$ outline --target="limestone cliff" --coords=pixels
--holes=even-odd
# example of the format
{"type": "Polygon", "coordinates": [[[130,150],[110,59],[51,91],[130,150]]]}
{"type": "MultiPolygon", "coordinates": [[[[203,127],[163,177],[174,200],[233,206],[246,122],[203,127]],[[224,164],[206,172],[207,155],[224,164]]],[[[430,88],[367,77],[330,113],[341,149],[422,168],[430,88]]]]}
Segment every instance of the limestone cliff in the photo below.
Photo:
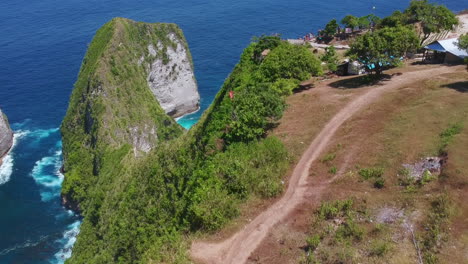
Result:
{"type": "Polygon", "coordinates": [[[157,54],[165,48],[159,41],[155,46],[152,44],[148,45],[148,49],[150,56],[155,58],[151,64],[148,79],[148,84],[151,90],[156,97],[164,111],[173,117],[178,117],[198,110],[200,97],[198,93],[197,86],[194,75],[193,67],[184,41],[172,32],[169,36],[170,41],[175,44],[165,51],[166,57],[161,58],[157,58],[157,54]]]}
{"type": "Polygon", "coordinates": [[[6,116],[0,109],[0,163],[1,165],[1,160],[5,154],[9,151],[12,146],[13,142],[13,133],[9,125],[8,120],[6,116]]]}
{"type": "Polygon", "coordinates": [[[128,164],[149,152],[163,142],[182,135],[183,130],[167,113],[175,117],[197,110],[199,98],[193,72],[191,57],[182,31],[174,24],[157,23],[153,24],[137,22],[122,18],[115,18],[98,30],[85,56],[71,97],[68,111],[61,127],[63,143],[65,179],[62,190],[63,196],[66,201],[76,205],[86,199],[90,188],[104,179],[108,182],[112,180],[112,171],[122,159],[128,164]]]}

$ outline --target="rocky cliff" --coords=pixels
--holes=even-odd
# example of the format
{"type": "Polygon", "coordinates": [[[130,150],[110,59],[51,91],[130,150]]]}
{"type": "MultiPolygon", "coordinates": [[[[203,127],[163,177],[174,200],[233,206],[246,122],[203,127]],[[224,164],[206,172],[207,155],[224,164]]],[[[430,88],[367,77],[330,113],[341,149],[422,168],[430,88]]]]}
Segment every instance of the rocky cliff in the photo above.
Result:
{"type": "Polygon", "coordinates": [[[1,165],[1,160],[5,154],[9,151],[12,146],[13,142],[13,133],[9,125],[8,120],[5,114],[0,110],[0,163],[1,165]]]}
{"type": "Polygon", "coordinates": [[[155,47],[152,43],[147,47],[151,58],[153,58],[150,68],[148,78],[148,85],[155,96],[166,113],[173,117],[178,117],[198,110],[200,97],[198,93],[197,85],[195,80],[193,67],[191,61],[185,42],[172,32],[168,39],[174,44],[165,50],[163,45],[159,41],[155,47]],[[159,52],[164,52],[167,56],[160,58],[156,57],[159,52]]]}
{"type": "Polygon", "coordinates": [[[74,207],[88,197],[87,193],[92,186],[101,181],[112,181],[113,171],[122,159],[128,164],[156,148],[158,144],[181,135],[183,130],[172,118],[197,110],[199,99],[190,53],[182,31],[174,24],[157,23],[153,24],[137,22],[122,18],[115,18],[98,30],[85,56],[71,97],[68,111],[61,127],[63,142],[65,180],[62,189],[64,199],[74,207]]]}

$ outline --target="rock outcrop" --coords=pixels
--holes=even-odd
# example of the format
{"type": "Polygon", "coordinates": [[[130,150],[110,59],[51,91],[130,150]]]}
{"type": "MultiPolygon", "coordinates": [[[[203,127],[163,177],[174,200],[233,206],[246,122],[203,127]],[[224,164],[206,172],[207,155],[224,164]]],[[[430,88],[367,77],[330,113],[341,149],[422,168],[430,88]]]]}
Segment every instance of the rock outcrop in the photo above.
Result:
{"type": "Polygon", "coordinates": [[[0,163],[1,165],[1,160],[5,154],[7,154],[11,147],[12,147],[13,141],[13,132],[11,129],[6,116],[0,109],[0,163]]]}
{"type": "MultiPolygon", "coordinates": [[[[175,33],[170,33],[169,38],[174,45],[167,48],[165,57],[161,58],[157,58],[151,63],[150,70],[148,77],[148,85],[155,96],[166,113],[173,117],[178,117],[198,110],[199,106],[200,97],[198,92],[197,85],[194,75],[194,70],[185,42],[177,37],[175,33]]],[[[163,52],[164,47],[159,41],[155,47],[153,44],[148,45],[149,54],[153,57],[157,57],[158,53],[163,52]]]]}

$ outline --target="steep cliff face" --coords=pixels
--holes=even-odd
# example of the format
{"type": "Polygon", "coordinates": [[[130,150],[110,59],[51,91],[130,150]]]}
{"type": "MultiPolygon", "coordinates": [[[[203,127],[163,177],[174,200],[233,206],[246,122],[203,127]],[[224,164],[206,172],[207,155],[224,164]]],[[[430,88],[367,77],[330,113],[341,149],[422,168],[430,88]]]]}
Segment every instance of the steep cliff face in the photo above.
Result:
{"type": "Polygon", "coordinates": [[[1,164],[1,160],[5,154],[9,151],[12,146],[13,140],[13,133],[9,125],[8,120],[5,114],[0,110],[0,162],[1,164]]]}
{"type": "Polygon", "coordinates": [[[172,33],[169,36],[170,41],[175,44],[171,47],[164,51],[164,47],[159,41],[156,45],[150,44],[148,47],[149,55],[156,58],[151,64],[148,79],[148,85],[155,96],[166,113],[173,117],[178,117],[198,110],[200,97],[198,93],[197,85],[195,80],[193,68],[185,42],[178,38],[176,34],[172,33]],[[162,58],[157,58],[157,53],[163,52],[167,55],[162,58]]]}
{"type": "Polygon", "coordinates": [[[76,205],[89,198],[92,187],[101,181],[112,182],[112,171],[120,162],[128,164],[149,152],[161,143],[181,135],[183,130],[166,112],[174,116],[179,116],[197,109],[199,99],[190,55],[183,33],[176,25],[159,23],[153,24],[137,22],[121,18],[115,18],[99,29],[89,47],[81,67],[80,72],[71,97],[68,111],[61,127],[63,144],[65,179],[62,190],[64,200],[76,205]]]}

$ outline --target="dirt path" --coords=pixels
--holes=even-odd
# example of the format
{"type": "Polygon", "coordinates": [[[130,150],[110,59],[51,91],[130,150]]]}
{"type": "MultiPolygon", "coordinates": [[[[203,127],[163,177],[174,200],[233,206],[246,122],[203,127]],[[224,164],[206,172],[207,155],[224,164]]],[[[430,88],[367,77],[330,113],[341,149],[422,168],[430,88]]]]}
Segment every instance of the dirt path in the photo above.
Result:
{"type": "Polygon", "coordinates": [[[383,93],[426,78],[454,71],[449,67],[438,67],[425,70],[417,71],[406,73],[400,76],[396,76],[382,85],[376,86],[364,93],[348,104],[333,117],[313,141],[305,152],[296,166],[291,176],[288,187],[283,197],[249,223],[230,238],[219,243],[209,243],[197,241],[192,244],[191,255],[193,259],[202,263],[211,264],[240,264],[245,263],[251,254],[259,245],[266,236],[271,228],[283,219],[298,205],[303,202],[305,197],[319,200],[320,196],[317,192],[319,192],[329,184],[333,179],[325,182],[315,184],[314,192],[313,196],[309,193],[311,189],[306,188],[311,165],[322,153],[325,149],[335,133],[343,123],[356,113],[373,102],[380,97],[383,93]]]}

